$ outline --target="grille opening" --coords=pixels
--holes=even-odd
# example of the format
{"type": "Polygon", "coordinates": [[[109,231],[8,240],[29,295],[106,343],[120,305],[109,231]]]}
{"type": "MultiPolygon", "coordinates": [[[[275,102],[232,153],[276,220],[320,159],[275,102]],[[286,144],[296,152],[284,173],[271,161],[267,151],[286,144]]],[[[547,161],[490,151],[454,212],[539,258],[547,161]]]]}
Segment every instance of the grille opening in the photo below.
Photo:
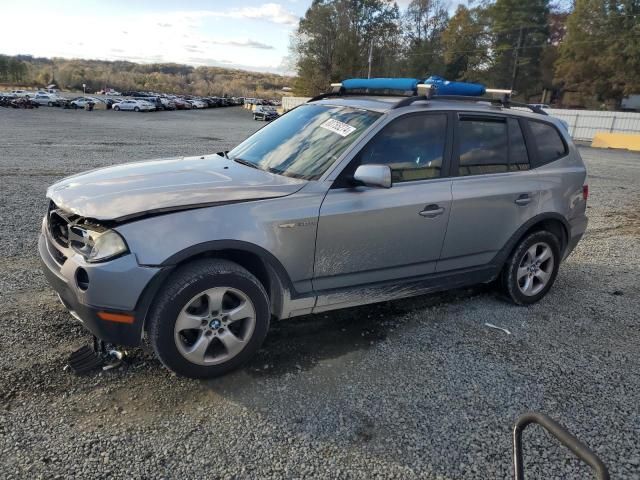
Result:
{"type": "Polygon", "coordinates": [[[80,267],[76,271],[75,275],[76,283],[79,289],[83,291],[87,290],[89,286],[89,277],[87,272],[84,268],[80,267]]]}
{"type": "Polygon", "coordinates": [[[47,246],[48,250],[58,265],[62,266],[67,259],[67,257],[54,246],[51,242],[47,240],[47,246]]]}

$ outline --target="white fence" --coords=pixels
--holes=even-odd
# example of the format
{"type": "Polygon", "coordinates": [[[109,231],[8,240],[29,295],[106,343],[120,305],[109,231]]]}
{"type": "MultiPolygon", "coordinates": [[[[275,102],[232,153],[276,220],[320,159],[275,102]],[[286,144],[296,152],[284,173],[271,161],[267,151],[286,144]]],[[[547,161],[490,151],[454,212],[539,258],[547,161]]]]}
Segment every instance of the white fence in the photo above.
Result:
{"type": "Polygon", "coordinates": [[[546,112],[553,116],[561,119],[567,122],[569,126],[569,132],[574,140],[591,141],[596,132],[621,133],[640,133],[640,113],[582,110],[547,109],[546,112]]]}
{"type": "MultiPolygon", "coordinates": [[[[576,140],[587,141],[591,141],[596,132],[623,133],[640,133],[640,113],[630,112],[621,112],[582,110],[548,109],[545,111],[550,115],[561,119],[568,122],[570,135],[576,140]]],[[[285,112],[309,100],[309,97],[283,97],[282,101],[283,109],[285,112]]]]}
{"type": "Polygon", "coordinates": [[[311,97],[282,97],[282,106],[284,113],[302,104],[307,102],[311,97]]]}

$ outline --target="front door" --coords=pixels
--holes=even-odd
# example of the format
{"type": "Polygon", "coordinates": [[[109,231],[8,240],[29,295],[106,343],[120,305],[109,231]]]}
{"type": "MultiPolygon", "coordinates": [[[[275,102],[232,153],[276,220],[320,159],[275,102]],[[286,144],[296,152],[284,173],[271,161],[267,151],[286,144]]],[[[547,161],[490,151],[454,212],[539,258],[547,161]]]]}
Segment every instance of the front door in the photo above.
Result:
{"type": "Polygon", "coordinates": [[[417,277],[434,272],[441,250],[451,206],[451,183],[445,172],[450,154],[447,113],[421,113],[402,116],[390,122],[361,150],[338,178],[327,194],[320,210],[317,235],[313,285],[316,292],[417,277]],[[393,185],[389,189],[349,184],[349,177],[360,164],[385,164],[391,167],[393,185]]]}

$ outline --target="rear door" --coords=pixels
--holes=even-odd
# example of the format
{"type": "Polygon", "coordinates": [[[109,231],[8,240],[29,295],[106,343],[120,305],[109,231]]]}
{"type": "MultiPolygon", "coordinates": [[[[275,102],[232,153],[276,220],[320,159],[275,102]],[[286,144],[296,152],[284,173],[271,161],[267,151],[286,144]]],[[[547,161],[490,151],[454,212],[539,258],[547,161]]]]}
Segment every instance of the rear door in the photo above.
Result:
{"type": "Polygon", "coordinates": [[[451,206],[451,187],[448,170],[451,147],[450,116],[446,113],[418,113],[403,116],[391,121],[366,144],[339,176],[327,194],[320,210],[316,247],[313,286],[317,291],[356,286],[397,279],[404,279],[432,273],[439,257],[451,206]],[[349,181],[358,166],[363,164],[388,164],[392,171],[392,188],[355,186],[349,181]]]}
{"type": "Polygon", "coordinates": [[[537,214],[540,200],[540,186],[536,173],[532,170],[522,120],[498,114],[484,114],[460,112],[456,117],[456,126],[454,132],[454,150],[452,166],[452,208],[441,258],[436,268],[438,272],[481,266],[489,263],[521,225],[537,214]]]}

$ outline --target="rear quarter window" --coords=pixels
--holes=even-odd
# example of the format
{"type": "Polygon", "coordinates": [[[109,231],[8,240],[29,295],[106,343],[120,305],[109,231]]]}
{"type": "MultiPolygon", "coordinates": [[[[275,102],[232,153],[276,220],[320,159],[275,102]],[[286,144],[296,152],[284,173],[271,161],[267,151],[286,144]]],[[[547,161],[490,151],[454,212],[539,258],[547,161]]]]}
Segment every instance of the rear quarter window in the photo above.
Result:
{"type": "Polygon", "coordinates": [[[538,167],[552,162],[567,155],[568,149],[558,130],[554,126],[547,123],[531,120],[529,120],[528,124],[536,146],[538,155],[538,167]]]}

